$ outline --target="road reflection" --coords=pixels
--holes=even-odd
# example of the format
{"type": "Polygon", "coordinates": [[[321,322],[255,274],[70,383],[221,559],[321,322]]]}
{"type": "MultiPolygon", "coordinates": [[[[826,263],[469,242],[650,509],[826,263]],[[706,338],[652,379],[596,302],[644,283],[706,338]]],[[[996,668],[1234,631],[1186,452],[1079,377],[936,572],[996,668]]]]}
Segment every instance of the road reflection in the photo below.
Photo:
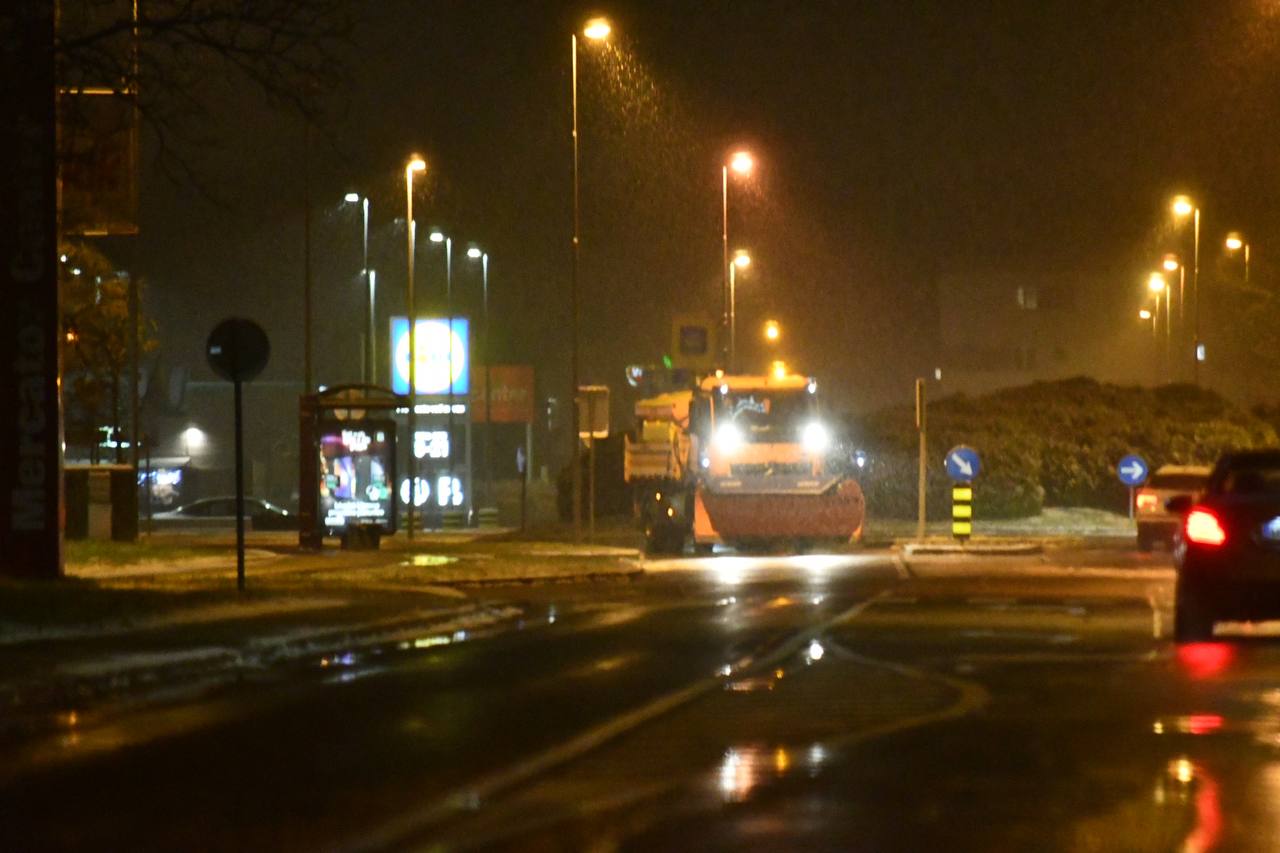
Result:
{"type": "Polygon", "coordinates": [[[715,786],[723,803],[740,803],[746,801],[754,790],[771,780],[780,779],[795,771],[804,771],[812,778],[827,760],[827,750],[819,743],[813,743],[801,750],[781,745],[741,745],[727,749],[714,773],[715,786]]]}
{"type": "Polygon", "coordinates": [[[1213,678],[1222,674],[1233,662],[1235,655],[1235,647],[1228,643],[1214,642],[1184,644],[1179,646],[1176,655],[1178,663],[1185,673],[1197,680],[1213,678]]]}

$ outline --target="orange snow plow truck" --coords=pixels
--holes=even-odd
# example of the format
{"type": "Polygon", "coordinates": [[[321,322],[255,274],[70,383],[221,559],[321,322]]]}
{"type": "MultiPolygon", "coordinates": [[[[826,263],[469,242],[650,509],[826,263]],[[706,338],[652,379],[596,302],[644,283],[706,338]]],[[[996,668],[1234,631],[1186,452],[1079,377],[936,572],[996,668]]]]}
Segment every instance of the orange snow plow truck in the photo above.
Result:
{"type": "Polygon", "coordinates": [[[636,403],[637,424],[635,438],[627,437],[624,473],[633,490],[637,513],[643,525],[649,554],[679,554],[690,539],[698,553],[709,553],[716,543],[742,548],[794,548],[802,551],[820,544],[848,542],[860,538],[865,512],[864,498],[857,481],[827,472],[826,458],[832,442],[830,427],[819,416],[815,382],[804,376],[782,373],[766,375],[711,375],[694,388],[665,393],[636,403]]]}

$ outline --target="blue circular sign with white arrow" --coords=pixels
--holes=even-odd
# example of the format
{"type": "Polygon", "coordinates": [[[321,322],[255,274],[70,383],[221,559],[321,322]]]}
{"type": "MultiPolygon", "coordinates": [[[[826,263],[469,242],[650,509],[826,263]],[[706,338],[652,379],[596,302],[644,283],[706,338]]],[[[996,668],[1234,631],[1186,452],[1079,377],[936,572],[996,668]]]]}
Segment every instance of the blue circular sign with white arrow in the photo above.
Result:
{"type": "Polygon", "coordinates": [[[964,445],[953,447],[945,456],[945,465],[947,475],[956,482],[967,483],[973,481],[981,471],[981,464],[978,452],[972,448],[964,445]]]}
{"type": "Polygon", "coordinates": [[[1129,487],[1141,486],[1148,478],[1150,471],[1148,463],[1140,456],[1136,454],[1129,454],[1122,458],[1116,468],[1118,477],[1123,484],[1129,487]]]}

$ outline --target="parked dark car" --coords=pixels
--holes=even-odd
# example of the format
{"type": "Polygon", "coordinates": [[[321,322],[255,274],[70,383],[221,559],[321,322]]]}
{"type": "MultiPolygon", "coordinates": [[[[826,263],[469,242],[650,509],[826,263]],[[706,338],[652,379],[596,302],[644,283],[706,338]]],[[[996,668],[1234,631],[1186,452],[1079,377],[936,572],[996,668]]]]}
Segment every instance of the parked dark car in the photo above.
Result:
{"type": "Polygon", "coordinates": [[[1174,558],[1177,571],[1174,632],[1176,641],[1187,642],[1211,638],[1216,621],[1280,618],[1280,450],[1232,452],[1220,457],[1199,500],[1184,496],[1169,500],[1168,509],[1184,517],[1175,543],[1174,558]]]}
{"type": "MultiPolygon", "coordinates": [[[[169,511],[155,514],[152,519],[155,525],[167,527],[233,527],[236,521],[235,508],[235,497],[205,497],[169,511]]],[[[248,528],[256,530],[283,530],[298,529],[297,516],[278,506],[260,498],[245,496],[245,515],[248,528]]]]}

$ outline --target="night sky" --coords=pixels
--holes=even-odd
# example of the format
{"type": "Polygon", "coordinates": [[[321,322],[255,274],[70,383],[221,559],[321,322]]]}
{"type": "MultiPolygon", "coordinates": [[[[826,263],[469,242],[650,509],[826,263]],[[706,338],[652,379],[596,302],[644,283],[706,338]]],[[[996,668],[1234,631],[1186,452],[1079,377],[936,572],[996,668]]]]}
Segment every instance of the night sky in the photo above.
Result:
{"type": "MultiPolygon", "coordinates": [[[[569,33],[594,11],[611,16],[615,36],[610,46],[582,45],[581,68],[584,380],[621,385],[624,364],[656,361],[667,348],[672,313],[719,309],[719,164],[739,144],[755,152],[759,169],[749,184],[731,187],[731,244],[751,249],[755,262],[740,284],[739,313],[745,358],[761,364],[753,339],[766,316],[784,323],[788,363],[819,376],[840,404],[858,410],[909,395],[910,378],[934,363],[937,314],[965,293],[937,293],[939,276],[988,272],[1099,272],[1098,288],[1135,287],[1171,240],[1165,206],[1173,191],[1193,192],[1204,209],[1206,243],[1215,247],[1228,227],[1250,235],[1257,278],[1268,280],[1280,224],[1276,219],[1280,4],[1262,0],[1151,3],[1056,0],[805,2],[647,0],[594,8],[555,2],[382,2],[356,5],[361,19],[347,55],[350,83],[321,97],[328,116],[306,153],[302,121],[224,71],[209,75],[204,119],[193,119],[174,146],[204,187],[171,179],[147,156],[137,263],[149,282],[148,301],[160,321],[163,358],[203,373],[201,342],[218,317],[238,312],[261,320],[276,346],[267,378],[301,380],[303,174],[309,170],[312,202],[318,382],[353,380],[359,370],[359,218],[340,201],[347,190],[366,192],[373,202],[373,257],[385,313],[401,310],[404,264],[403,163],[416,150],[431,164],[416,206],[420,227],[440,226],[457,239],[455,281],[462,303],[478,290],[478,269],[462,255],[472,240],[491,252],[497,356],[536,364],[549,392],[567,383],[569,247],[569,33]]],[[[443,293],[441,254],[420,240],[419,292],[443,293]]]]}

